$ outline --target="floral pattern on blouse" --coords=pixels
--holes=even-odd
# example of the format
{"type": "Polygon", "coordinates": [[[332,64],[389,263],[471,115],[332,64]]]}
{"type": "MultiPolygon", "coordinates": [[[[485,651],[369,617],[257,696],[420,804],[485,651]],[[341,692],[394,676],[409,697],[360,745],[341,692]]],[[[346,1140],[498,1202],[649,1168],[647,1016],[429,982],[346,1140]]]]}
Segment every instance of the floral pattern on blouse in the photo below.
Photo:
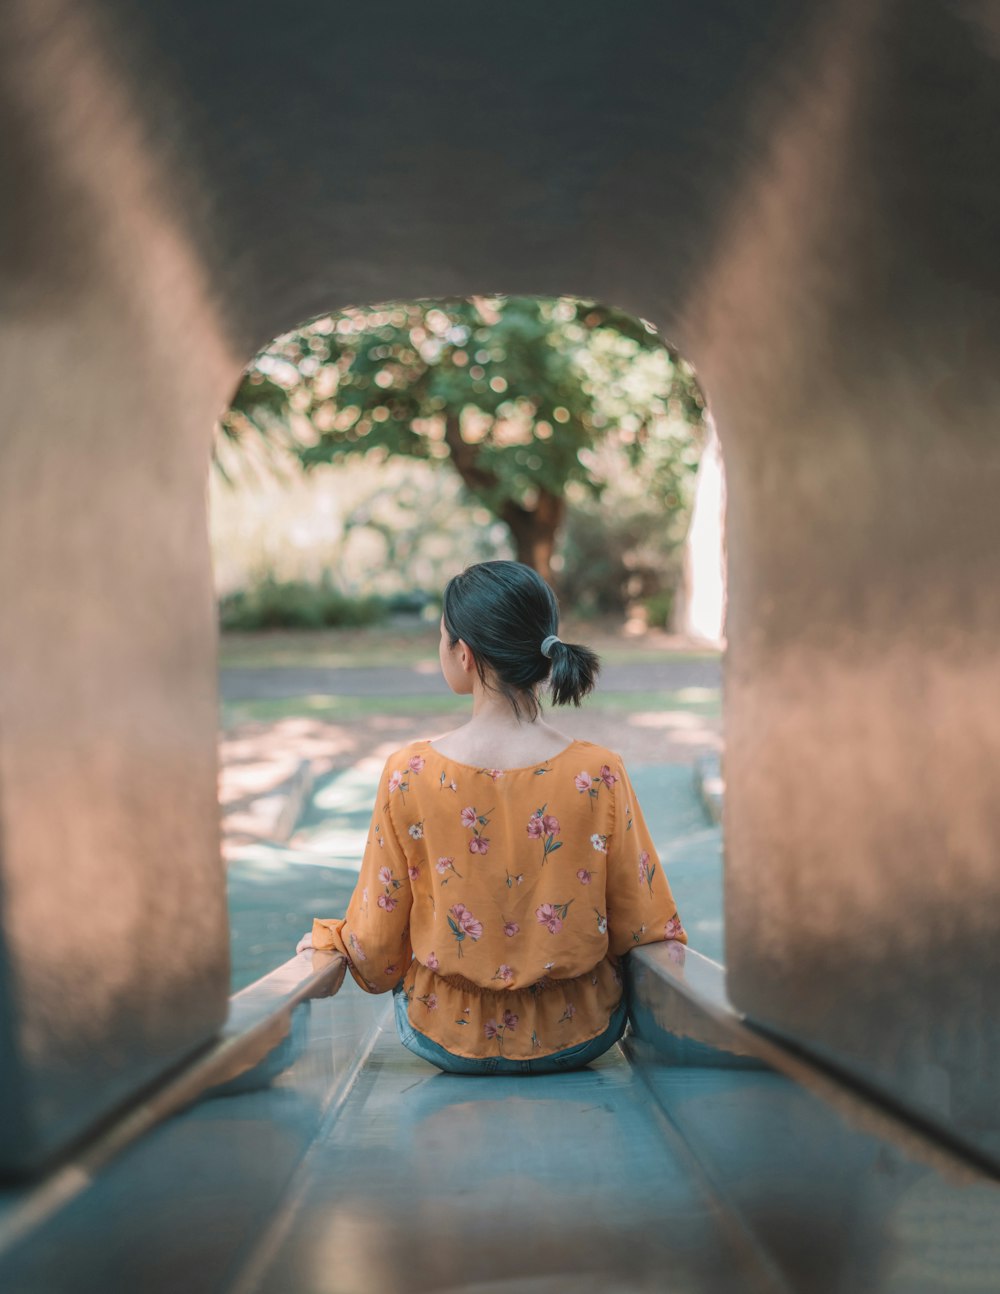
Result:
{"type": "Polygon", "coordinates": [[[413,1027],[458,1056],[528,1059],[578,1044],[603,1032],[622,994],[619,958],[638,943],[687,940],[670,888],[619,755],[583,740],[537,765],[516,769],[478,768],[450,760],[424,740],[398,750],[385,764],[358,882],[344,918],[314,921],[313,946],[345,953],[355,980],[369,992],[387,992],[402,982],[413,1027]]]}

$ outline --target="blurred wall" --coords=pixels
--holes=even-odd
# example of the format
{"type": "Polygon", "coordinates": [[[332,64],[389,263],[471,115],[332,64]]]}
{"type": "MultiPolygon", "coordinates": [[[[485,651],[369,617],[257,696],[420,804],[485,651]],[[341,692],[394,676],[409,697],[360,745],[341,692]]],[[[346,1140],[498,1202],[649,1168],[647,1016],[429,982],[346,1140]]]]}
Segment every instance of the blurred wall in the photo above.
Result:
{"type": "Polygon", "coordinates": [[[210,1032],[223,1013],[225,928],[214,813],[214,655],[204,482],[211,422],[253,351],[307,316],[353,303],[487,291],[591,294],[654,320],[699,368],[725,448],[729,510],[727,922],[730,994],[753,1018],[827,1057],[984,1153],[995,1153],[1000,819],[992,771],[998,760],[998,534],[996,169],[999,24],[997,3],[766,0],[545,7],[514,0],[500,10],[380,4],[281,10],[247,1],[7,0],[3,113],[3,367],[8,414],[0,463],[2,927],[0,998],[3,1098],[25,1116],[0,1150],[7,1166],[30,1162],[210,1032]]]}

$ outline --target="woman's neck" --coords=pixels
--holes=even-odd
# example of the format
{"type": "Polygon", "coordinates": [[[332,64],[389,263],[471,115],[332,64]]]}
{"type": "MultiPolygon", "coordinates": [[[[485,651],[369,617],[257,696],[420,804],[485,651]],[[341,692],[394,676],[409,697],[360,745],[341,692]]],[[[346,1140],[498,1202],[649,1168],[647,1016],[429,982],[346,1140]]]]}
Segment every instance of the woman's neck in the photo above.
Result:
{"type": "Polygon", "coordinates": [[[554,756],[569,744],[570,738],[552,726],[538,713],[534,718],[518,717],[504,695],[476,686],[473,695],[473,716],[461,727],[434,741],[433,745],[445,755],[463,762],[499,768],[525,766],[554,756]]]}

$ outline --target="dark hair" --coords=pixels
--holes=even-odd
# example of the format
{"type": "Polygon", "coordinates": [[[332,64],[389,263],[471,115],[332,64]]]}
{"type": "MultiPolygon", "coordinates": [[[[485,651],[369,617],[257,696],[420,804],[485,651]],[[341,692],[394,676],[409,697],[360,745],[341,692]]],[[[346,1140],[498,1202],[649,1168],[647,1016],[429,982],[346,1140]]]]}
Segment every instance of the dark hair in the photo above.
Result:
{"type": "Polygon", "coordinates": [[[505,696],[519,719],[526,710],[528,718],[536,718],[539,708],[535,688],[548,680],[554,705],[578,704],[594,687],[599,669],[599,658],[586,647],[557,641],[551,648],[551,658],[541,652],[542,641],[558,632],[558,604],[552,589],[529,565],[502,560],[474,564],[448,582],[443,594],[443,621],[453,647],[461,638],[474,653],[480,679],[487,684],[486,669],[493,675],[497,689],[505,696]]]}

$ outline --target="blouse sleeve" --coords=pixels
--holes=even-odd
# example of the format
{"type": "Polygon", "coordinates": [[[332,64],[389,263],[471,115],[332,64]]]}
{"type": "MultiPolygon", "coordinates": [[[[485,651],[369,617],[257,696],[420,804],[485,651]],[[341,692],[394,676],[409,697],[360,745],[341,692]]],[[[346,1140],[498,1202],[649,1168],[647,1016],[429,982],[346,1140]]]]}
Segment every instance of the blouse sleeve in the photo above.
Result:
{"type": "Polygon", "coordinates": [[[371,993],[387,992],[397,984],[406,971],[412,958],[409,925],[412,897],[407,860],[393,826],[390,800],[396,787],[388,762],[380,779],[375,805],[358,881],[349,903],[346,916],[341,919],[315,918],[313,924],[313,947],[318,950],[342,952],[347,958],[352,975],[362,988],[371,993]]]}
{"type": "Polygon", "coordinates": [[[686,943],[687,939],[661,862],[658,857],[629,778],[619,758],[615,771],[617,776],[614,786],[614,823],[608,846],[607,882],[607,906],[609,951],[619,957],[637,945],[673,939],[686,943]]]}

